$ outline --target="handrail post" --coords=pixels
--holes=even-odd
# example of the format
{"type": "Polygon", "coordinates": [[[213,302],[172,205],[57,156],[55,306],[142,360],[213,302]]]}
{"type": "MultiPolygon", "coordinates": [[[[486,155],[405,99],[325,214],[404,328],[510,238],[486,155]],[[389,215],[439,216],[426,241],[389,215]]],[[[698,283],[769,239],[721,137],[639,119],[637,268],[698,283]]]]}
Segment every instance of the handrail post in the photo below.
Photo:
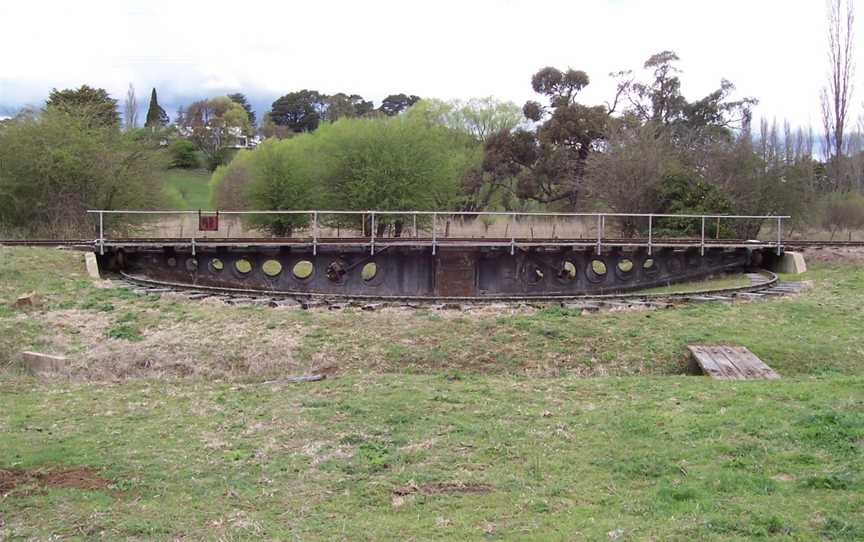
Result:
{"type": "Polygon", "coordinates": [[[648,255],[651,256],[652,254],[653,230],[653,215],[649,214],[648,219],[648,255]]]}
{"type": "Polygon", "coordinates": [[[432,253],[433,257],[436,253],[437,229],[437,213],[433,212],[432,216],[433,220],[432,229],[432,253]]]}
{"type": "Polygon", "coordinates": [[[778,256],[781,254],[782,232],[782,218],[778,216],[777,223],[777,247],[776,252],[778,256]]]}
{"type": "Polygon", "coordinates": [[[99,235],[100,255],[104,255],[104,232],[103,219],[103,215],[102,211],[99,211],[99,235]]]}
{"type": "Polygon", "coordinates": [[[313,238],[313,255],[317,255],[317,248],[318,226],[318,212],[314,210],[312,214],[313,222],[312,228],[313,238]]]}
{"type": "Polygon", "coordinates": [[[417,217],[416,213],[412,213],[413,222],[413,226],[414,238],[416,239],[418,238],[417,225],[417,217]]]}
{"type": "Polygon", "coordinates": [[[700,251],[700,255],[704,257],[705,247],[705,219],[704,215],[701,219],[701,228],[700,251]]]}
{"type": "Polygon", "coordinates": [[[511,228],[510,226],[511,234],[511,256],[515,254],[515,238],[516,216],[515,211],[511,216],[511,228]]]}
{"type": "Polygon", "coordinates": [[[602,251],[602,242],[603,220],[603,215],[598,213],[597,218],[597,242],[596,251],[597,255],[601,255],[602,251]]]}
{"type": "Polygon", "coordinates": [[[374,255],[375,239],[375,212],[371,210],[371,230],[370,234],[371,236],[370,251],[370,255],[374,255]]]}

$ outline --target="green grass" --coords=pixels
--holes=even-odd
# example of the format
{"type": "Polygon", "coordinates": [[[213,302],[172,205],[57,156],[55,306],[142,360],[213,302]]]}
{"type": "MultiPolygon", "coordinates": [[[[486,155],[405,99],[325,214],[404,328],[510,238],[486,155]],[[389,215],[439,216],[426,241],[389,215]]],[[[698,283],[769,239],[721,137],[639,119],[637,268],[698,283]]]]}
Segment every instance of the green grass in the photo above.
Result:
{"type": "Polygon", "coordinates": [[[706,303],[673,310],[586,315],[553,306],[534,312],[358,311],[301,311],[202,304],[96,287],[84,276],[81,254],[47,249],[0,248],[0,429],[0,470],[90,466],[113,482],[106,491],[21,486],[0,499],[0,539],[317,540],[607,540],[620,533],[619,540],[860,540],[864,534],[864,352],[859,341],[864,324],[864,269],[850,265],[814,265],[804,277],[815,285],[797,296],[772,301],[732,304],[706,303]],[[784,376],[779,382],[723,382],[683,375],[686,343],[725,341],[747,346],[784,376]],[[71,378],[39,382],[21,373],[17,353],[24,348],[66,354],[73,366],[71,378]],[[301,374],[323,365],[336,367],[335,378],[304,384],[263,383],[285,374],[301,374]],[[11,309],[6,302],[29,290],[41,294],[45,305],[30,310],[11,309]]]}
{"type": "Polygon", "coordinates": [[[857,540],[864,531],[862,515],[864,412],[864,379],[839,377],[773,382],[720,383],[694,377],[531,380],[517,377],[476,376],[457,379],[434,375],[393,374],[382,376],[354,376],[302,386],[191,381],[139,381],[116,386],[75,383],[39,384],[25,380],[0,380],[0,453],[4,468],[89,465],[114,482],[108,492],[59,489],[14,492],[0,502],[0,537],[89,539],[93,538],[365,540],[449,539],[538,540],[607,540],[607,533],[622,529],[627,540],[719,540],[778,537],[800,540],[857,540]],[[487,493],[405,491],[401,488],[439,484],[491,486],[487,493]]]}
{"type": "Polygon", "coordinates": [[[210,190],[209,186],[210,174],[206,169],[172,169],[166,171],[164,175],[164,185],[166,194],[173,208],[180,209],[211,209],[210,190]]]}

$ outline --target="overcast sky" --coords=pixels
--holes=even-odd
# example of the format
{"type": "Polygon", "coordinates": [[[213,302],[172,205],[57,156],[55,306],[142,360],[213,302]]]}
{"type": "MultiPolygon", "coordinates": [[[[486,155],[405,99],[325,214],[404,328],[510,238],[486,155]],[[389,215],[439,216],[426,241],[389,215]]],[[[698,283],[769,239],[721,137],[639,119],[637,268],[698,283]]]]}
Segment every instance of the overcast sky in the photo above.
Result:
{"type": "MultiPolygon", "coordinates": [[[[259,111],[279,95],[306,87],[327,93],[354,92],[378,103],[386,94],[402,92],[445,99],[492,95],[521,104],[532,96],[529,76],[543,65],[586,70],[593,81],[582,97],[585,103],[600,103],[611,98],[614,87],[608,73],[623,69],[638,69],[650,54],[671,48],[682,58],[684,94],[693,100],[715,89],[724,76],[736,85],[739,95],[759,98],[758,116],[786,118],[795,124],[819,124],[819,91],[826,77],[825,5],[823,0],[603,0],[366,1],[274,2],[127,0],[74,2],[38,0],[2,0],[0,12],[0,116],[26,104],[41,105],[50,89],[88,84],[105,88],[121,101],[130,81],[136,86],[142,110],[153,85],[172,118],[177,106],[197,98],[234,91],[246,92],[259,111]]],[[[859,84],[852,116],[858,117],[864,97],[864,84],[859,84]]],[[[855,81],[864,82],[864,65],[855,81]]]]}

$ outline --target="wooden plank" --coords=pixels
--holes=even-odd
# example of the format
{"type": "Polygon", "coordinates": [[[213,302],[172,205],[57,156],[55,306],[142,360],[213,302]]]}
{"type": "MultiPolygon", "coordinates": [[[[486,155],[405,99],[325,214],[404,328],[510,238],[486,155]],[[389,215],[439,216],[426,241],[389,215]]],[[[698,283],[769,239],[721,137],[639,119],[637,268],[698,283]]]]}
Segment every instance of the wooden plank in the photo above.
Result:
{"type": "Polygon", "coordinates": [[[726,379],[735,380],[741,380],[746,378],[737,367],[724,355],[722,351],[709,347],[708,351],[712,357],[717,366],[721,368],[726,379]]]}
{"type": "Polygon", "coordinates": [[[725,346],[716,346],[715,351],[716,355],[724,357],[737,371],[740,374],[742,379],[753,379],[760,378],[758,371],[750,364],[743,361],[735,349],[737,347],[725,346]]]}
{"type": "Polygon", "coordinates": [[[771,379],[779,379],[780,375],[745,347],[731,347],[737,355],[737,359],[742,363],[746,364],[751,367],[754,373],[758,375],[754,378],[771,379]]]}
{"type": "Polygon", "coordinates": [[[691,345],[687,347],[691,352],[698,366],[702,369],[703,373],[716,379],[727,379],[724,370],[719,366],[706,348],[706,347],[695,345],[691,345]]]}
{"type": "Polygon", "coordinates": [[[778,374],[745,347],[726,345],[687,345],[697,365],[701,368],[703,373],[716,379],[736,380],[747,379],[776,379],[781,378],[778,374]]]}

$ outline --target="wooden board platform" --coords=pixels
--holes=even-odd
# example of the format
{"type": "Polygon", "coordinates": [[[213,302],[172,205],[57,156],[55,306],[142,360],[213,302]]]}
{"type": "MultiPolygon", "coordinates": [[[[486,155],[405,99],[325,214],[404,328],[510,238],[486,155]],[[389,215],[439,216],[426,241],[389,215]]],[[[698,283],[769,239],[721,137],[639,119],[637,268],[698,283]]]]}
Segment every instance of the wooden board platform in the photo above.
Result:
{"type": "Polygon", "coordinates": [[[701,372],[716,379],[734,380],[757,379],[779,379],[780,375],[772,369],[745,347],[724,345],[689,345],[688,347],[695,363],[701,370],[701,372]]]}

